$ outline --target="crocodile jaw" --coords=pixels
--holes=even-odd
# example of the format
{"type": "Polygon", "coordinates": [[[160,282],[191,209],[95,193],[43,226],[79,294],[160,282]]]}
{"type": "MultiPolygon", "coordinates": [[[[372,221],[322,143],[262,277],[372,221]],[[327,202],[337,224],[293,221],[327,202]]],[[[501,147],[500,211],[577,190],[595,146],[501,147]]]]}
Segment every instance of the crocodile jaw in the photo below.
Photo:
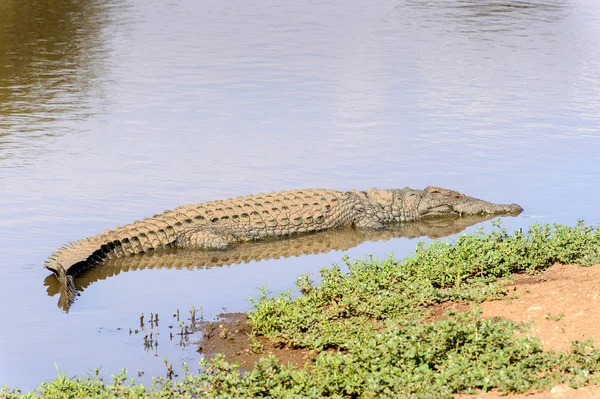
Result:
{"type": "Polygon", "coordinates": [[[517,215],[524,211],[522,207],[516,204],[497,204],[464,195],[455,191],[436,187],[427,187],[423,192],[418,208],[419,215],[424,218],[433,216],[452,215],[478,215],[482,214],[495,215],[517,215]]]}

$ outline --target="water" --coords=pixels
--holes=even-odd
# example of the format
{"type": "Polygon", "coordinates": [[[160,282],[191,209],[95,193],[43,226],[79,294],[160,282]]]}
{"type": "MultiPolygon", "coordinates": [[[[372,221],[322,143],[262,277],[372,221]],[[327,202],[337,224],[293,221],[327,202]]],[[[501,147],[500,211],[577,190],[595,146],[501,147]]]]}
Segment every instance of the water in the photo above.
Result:
{"type": "Polygon", "coordinates": [[[389,1],[355,2],[324,0],[319,2],[275,1],[252,2],[93,0],[89,2],[34,0],[0,2],[0,304],[0,384],[29,389],[56,375],[55,363],[70,375],[85,375],[99,366],[106,377],[124,367],[134,373],[144,368],[146,376],[164,374],[164,357],[175,365],[198,362],[196,350],[169,342],[165,325],[157,355],[143,350],[142,337],[128,334],[142,313],[158,312],[166,323],[176,309],[203,308],[205,318],[250,307],[249,299],[265,281],[272,292],[292,288],[296,276],[339,261],[346,252],[352,257],[407,255],[420,239],[398,238],[363,242],[349,249],[208,268],[153,268],[92,279],[68,314],[57,306],[58,298],[41,265],[50,252],[65,242],[180,205],[265,191],[310,187],[350,189],[438,185],[496,202],[517,202],[527,210],[519,217],[502,221],[510,230],[539,222],[575,223],[580,218],[594,224],[600,220],[598,205],[600,130],[600,5],[593,0],[553,1],[389,1]]]}

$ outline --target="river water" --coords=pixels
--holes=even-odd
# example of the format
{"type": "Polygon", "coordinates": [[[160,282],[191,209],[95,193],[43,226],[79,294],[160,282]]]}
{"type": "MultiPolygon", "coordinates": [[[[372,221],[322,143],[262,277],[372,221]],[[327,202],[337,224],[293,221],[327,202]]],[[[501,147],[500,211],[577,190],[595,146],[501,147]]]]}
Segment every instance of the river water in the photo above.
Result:
{"type": "MultiPolygon", "coordinates": [[[[382,236],[329,245],[325,236],[308,244],[313,250],[246,256],[243,262],[224,260],[194,260],[165,267],[166,262],[90,275],[79,283],[82,293],[68,312],[57,306],[59,296],[42,263],[55,248],[69,241],[185,204],[275,190],[310,187],[345,189],[442,186],[495,202],[515,202],[526,208],[522,216],[502,220],[508,229],[525,228],[535,222],[575,224],[579,218],[595,225],[600,219],[599,195],[600,111],[600,3],[594,0],[488,1],[484,0],[256,1],[14,0],[0,1],[0,364],[0,384],[28,389],[56,376],[55,364],[70,376],[92,374],[97,366],[106,378],[124,367],[147,383],[151,375],[164,375],[164,357],[177,368],[184,360],[194,367],[199,357],[192,346],[183,347],[169,340],[167,327],[177,309],[201,308],[207,320],[224,311],[244,311],[262,283],[275,292],[293,288],[295,277],[350,257],[408,255],[420,238],[382,236]],[[142,314],[160,313],[163,324],[158,350],[144,351],[142,336],[128,333],[142,314]]],[[[489,228],[489,220],[466,229],[489,228]]]]}

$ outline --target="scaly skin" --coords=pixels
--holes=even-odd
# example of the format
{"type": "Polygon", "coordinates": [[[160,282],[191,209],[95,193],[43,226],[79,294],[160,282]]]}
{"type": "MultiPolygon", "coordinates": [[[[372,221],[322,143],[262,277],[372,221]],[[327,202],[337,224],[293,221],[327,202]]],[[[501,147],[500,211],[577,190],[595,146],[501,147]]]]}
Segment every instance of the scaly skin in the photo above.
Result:
{"type": "Polygon", "coordinates": [[[455,191],[434,187],[428,187],[423,190],[410,189],[386,190],[371,189],[364,191],[353,190],[346,192],[333,190],[313,189],[275,192],[184,206],[149,218],[119,227],[60,248],[49,257],[44,266],[55,273],[62,286],[69,291],[74,292],[73,277],[81,268],[96,265],[104,260],[171,247],[204,250],[225,250],[237,243],[267,239],[348,227],[379,229],[389,225],[444,215],[517,214],[523,210],[517,204],[499,205],[463,195],[455,191]]]}
{"type": "MultiPolygon", "coordinates": [[[[325,252],[333,250],[345,251],[366,241],[384,241],[400,237],[414,238],[425,236],[432,238],[444,237],[461,232],[466,228],[494,217],[494,215],[485,215],[451,216],[425,219],[403,224],[392,225],[383,230],[342,228],[310,234],[300,235],[291,239],[260,240],[233,246],[227,251],[208,251],[186,250],[174,248],[103,260],[101,267],[88,270],[77,281],[76,288],[79,294],[92,284],[118,275],[122,273],[148,269],[161,269],[165,268],[186,269],[209,268],[235,264],[241,264],[268,259],[278,259],[325,252]]],[[[69,299],[68,292],[64,290],[53,275],[48,275],[44,282],[50,297],[59,294],[58,307],[68,312],[72,303],[69,299]]]]}

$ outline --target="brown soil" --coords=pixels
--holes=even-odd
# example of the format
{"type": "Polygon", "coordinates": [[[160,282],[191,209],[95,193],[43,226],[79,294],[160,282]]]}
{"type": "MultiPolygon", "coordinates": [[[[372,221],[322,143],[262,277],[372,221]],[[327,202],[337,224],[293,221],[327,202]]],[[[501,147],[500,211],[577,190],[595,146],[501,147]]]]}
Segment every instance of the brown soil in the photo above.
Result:
{"type": "Polygon", "coordinates": [[[501,316],[517,321],[534,321],[530,329],[531,333],[538,336],[546,349],[568,350],[571,341],[593,339],[600,343],[600,265],[592,267],[582,267],[575,265],[557,265],[553,266],[543,273],[536,276],[516,276],[514,288],[519,298],[508,301],[499,301],[483,303],[482,308],[485,317],[501,316]]]}
{"type": "MultiPolygon", "coordinates": [[[[600,343],[600,264],[589,268],[576,265],[562,265],[556,264],[539,275],[531,276],[515,275],[515,283],[510,287],[518,297],[507,301],[492,301],[481,304],[484,317],[503,317],[519,322],[533,322],[529,330],[531,334],[539,337],[545,349],[568,350],[571,341],[593,339],[600,343]]],[[[600,387],[596,386],[574,390],[564,385],[557,385],[549,391],[525,395],[502,395],[496,392],[474,395],[457,395],[456,399],[471,399],[475,398],[490,399],[502,398],[518,399],[522,398],[533,399],[553,399],[562,398],[585,399],[600,398],[600,387]]]]}
{"type": "Polygon", "coordinates": [[[306,349],[299,349],[289,348],[285,344],[273,341],[261,336],[254,337],[254,341],[260,345],[254,345],[254,351],[252,350],[250,334],[252,329],[247,320],[246,313],[224,313],[219,315],[217,321],[211,322],[204,322],[200,325],[204,332],[204,336],[198,345],[198,352],[211,356],[218,353],[223,354],[226,360],[231,363],[238,363],[241,370],[246,371],[252,368],[255,362],[261,357],[272,354],[282,363],[292,363],[296,368],[301,368],[305,365],[309,366],[317,354],[306,349]]]}
{"type": "MultiPolygon", "coordinates": [[[[504,317],[517,322],[532,322],[530,333],[539,337],[543,346],[549,350],[568,350],[571,341],[593,339],[600,343],[600,265],[589,267],[557,264],[537,276],[515,275],[514,283],[508,286],[513,293],[508,300],[486,302],[479,305],[483,313],[483,317],[504,317]]],[[[244,314],[222,314],[219,321],[204,324],[203,328],[210,333],[199,344],[199,351],[209,356],[216,353],[223,353],[228,361],[239,363],[243,370],[248,370],[261,356],[272,354],[285,363],[290,362],[297,367],[310,366],[316,355],[304,349],[294,349],[262,337],[255,338],[263,347],[263,353],[254,353],[250,348],[250,340],[248,335],[251,331],[244,314]]],[[[600,398],[600,387],[594,386],[575,390],[563,385],[558,385],[548,391],[522,395],[501,395],[498,391],[473,395],[456,395],[455,399],[495,399],[500,397],[514,399],[553,399],[562,398],[585,399],[600,398]]],[[[463,304],[445,304],[434,310],[433,318],[439,318],[443,312],[450,310],[465,311],[470,307],[463,304]]]]}

